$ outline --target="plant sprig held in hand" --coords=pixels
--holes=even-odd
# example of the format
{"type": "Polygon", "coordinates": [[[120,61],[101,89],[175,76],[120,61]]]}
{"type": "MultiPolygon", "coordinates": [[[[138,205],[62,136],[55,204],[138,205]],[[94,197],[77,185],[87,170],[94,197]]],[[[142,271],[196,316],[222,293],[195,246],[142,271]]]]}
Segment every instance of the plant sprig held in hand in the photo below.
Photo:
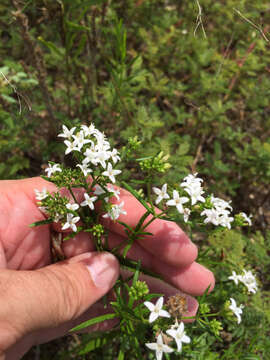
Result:
{"type": "MultiPolygon", "coordinates": [[[[118,181],[121,171],[118,167],[121,160],[119,151],[111,147],[107,137],[92,124],[89,126],[83,125],[69,129],[63,124],[62,132],[58,136],[64,139],[65,155],[72,154],[77,163],[74,168],[64,167],[63,165],[51,162],[45,170],[46,174],[43,178],[55,184],[58,190],[50,194],[45,188],[35,190],[37,205],[48,219],[31,225],[35,226],[56,222],[61,224],[61,229],[70,231],[63,240],[69,239],[82,232],[89,233],[97,251],[110,251],[118,257],[121,265],[132,271],[133,275],[127,280],[120,278],[115,285],[116,300],[111,303],[113,313],[91,319],[75,328],[80,329],[108,319],[119,318],[120,332],[130,334],[130,339],[137,333],[135,328],[140,329],[140,341],[134,342],[139,356],[143,344],[155,353],[157,360],[162,360],[163,353],[182,352],[183,346],[189,346],[191,339],[186,333],[183,321],[187,306],[185,297],[180,294],[170,297],[164,305],[164,297],[159,294],[151,294],[146,283],[139,279],[140,274],[148,272],[141,267],[140,261],[128,260],[127,255],[134,241],[152,235],[147,230],[147,226],[156,219],[171,220],[188,225],[191,229],[196,228],[203,229],[215,226],[226,230],[236,226],[251,226],[251,218],[242,212],[233,216],[233,209],[230,203],[211,194],[207,195],[202,185],[203,181],[196,173],[187,175],[179,185],[173,187],[168,184],[153,184],[154,174],[163,172],[171,166],[162,152],[152,157],[137,159],[142,171],[146,172],[147,192],[146,196],[125,182],[121,184],[141,203],[145,211],[134,228],[124,222],[126,211],[119,187],[115,185],[118,181]],[[108,233],[103,224],[105,219],[109,219],[122,225],[128,238],[117,247],[110,249],[108,245],[108,233]],[[83,190],[83,199],[78,199],[76,188],[83,190]],[[156,338],[156,342],[151,342],[152,332],[156,338]],[[154,302],[150,302],[154,298],[158,299],[154,302]]],[[[217,336],[222,328],[221,323],[215,319],[209,322],[210,310],[202,300],[197,318],[198,326],[207,326],[217,336]]],[[[240,281],[253,293],[257,291],[256,279],[250,271],[243,270],[245,275],[236,275],[235,270],[229,278],[237,285],[240,281]]],[[[240,324],[243,305],[237,306],[234,299],[230,298],[225,307],[227,312],[232,312],[240,324]]],[[[141,145],[135,137],[122,151],[123,156],[131,157],[132,151],[141,145]]]]}

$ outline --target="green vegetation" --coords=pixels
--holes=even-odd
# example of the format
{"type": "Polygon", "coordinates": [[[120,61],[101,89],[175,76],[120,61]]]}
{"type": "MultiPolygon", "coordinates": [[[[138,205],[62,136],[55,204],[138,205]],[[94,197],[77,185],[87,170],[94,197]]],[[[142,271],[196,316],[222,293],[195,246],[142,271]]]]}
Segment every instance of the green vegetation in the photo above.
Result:
{"type": "MultiPolygon", "coordinates": [[[[270,113],[269,101],[270,21],[269,2],[265,0],[230,0],[226,1],[200,0],[202,18],[198,17],[199,7],[197,1],[157,0],[24,0],[1,0],[0,8],[0,179],[6,179],[40,175],[49,160],[57,162],[71,162],[68,157],[63,160],[63,145],[57,136],[63,124],[69,127],[92,122],[110,138],[113,146],[120,147],[129,143],[137,149],[136,158],[140,159],[163,152],[158,158],[170,154],[168,162],[173,166],[164,168],[163,177],[157,177],[157,186],[166,182],[178,183],[183,176],[193,171],[203,178],[209,191],[222,198],[231,199],[235,210],[253,214],[253,227],[251,231],[217,231],[204,238],[194,233],[192,238],[200,248],[199,261],[213,270],[218,280],[216,288],[207,299],[213,313],[220,311],[219,305],[235,291],[234,284],[226,279],[234,268],[254,268],[261,290],[250,298],[246,293],[236,299],[243,303],[249,301],[250,310],[239,327],[223,322],[221,337],[191,325],[189,335],[194,339],[183,359],[242,359],[268,359],[270,347],[270,260],[270,233],[267,229],[270,221],[269,189],[270,179],[270,113]]],[[[94,341],[86,336],[77,339],[82,356],[76,355],[75,337],[71,345],[60,341],[41,347],[40,359],[114,359],[119,348],[119,339],[94,341]],[[83,356],[84,340],[92,352],[83,356]]],[[[138,181],[138,191],[146,190],[140,183],[139,167],[147,173],[147,159],[123,167],[124,176],[138,181]]],[[[154,359],[153,353],[145,352],[144,358],[154,359]]]]}

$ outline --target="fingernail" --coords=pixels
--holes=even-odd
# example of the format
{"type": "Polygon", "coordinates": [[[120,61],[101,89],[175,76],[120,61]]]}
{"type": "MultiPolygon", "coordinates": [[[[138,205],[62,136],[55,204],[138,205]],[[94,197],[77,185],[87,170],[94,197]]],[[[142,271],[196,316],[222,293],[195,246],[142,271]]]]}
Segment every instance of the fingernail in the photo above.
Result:
{"type": "Polygon", "coordinates": [[[100,254],[95,254],[92,258],[88,260],[86,265],[89,272],[96,287],[102,288],[106,288],[110,289],[118,278],[119,271],[119,267],[118,263],[116,259],[112,254],[108,253],[98,253],[100,254]]]}

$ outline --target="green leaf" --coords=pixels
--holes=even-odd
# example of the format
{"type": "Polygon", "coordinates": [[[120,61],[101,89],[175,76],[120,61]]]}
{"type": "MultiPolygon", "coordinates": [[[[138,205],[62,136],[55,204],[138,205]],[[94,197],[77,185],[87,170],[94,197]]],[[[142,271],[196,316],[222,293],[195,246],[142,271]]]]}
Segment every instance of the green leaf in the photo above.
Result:
{"type": "Polygon", "coordinates": [[[134,229],[133,229],[127,224],[121,221],[116,220],[118,221],[117,222],[123,226],[131,233],[133,233],[134,229]]]}
{"type": "Polygon", "coordinates": [[[151,209],[145,200],[141,197],[137,191],[133,189],[130,185],[123,181],[122,183],[125,188],[142,204],[149,212],[149,213],[154,215],[155,214],[153,209],[151,209]]]}
{"type": "Polygon", "coordinates": [[[185,142],[181,144],[180,145],[177,151],[177,155],[181,155],[179,156],[187,154],[190,148],[190,143],[186,142],[185,142]]]}
{"type": "Polygon", "coordinates": [[[54,222],[53,221],[52,219],[45,219],[47,220],[38,221],[31,224],[28,226],[32,228],[32,227],[36,227],[42,225],[46,225],[54,222]]]}
{"type": "Polygon", "coordinates": [[[46,41],[41,35],[40,37],[39,35],[38,40],[50,50],[52,54],[54,54],[61,58],[63,58],[65,51],[63,48],[59,47],[57,47],[54,43],[50,41],[46,41]]]}
{"type": "Polygon", "coordinates": [[[93,325],[104,321],[113,319],[117,317],[117,314],[113,313],[109,313],[109,314],[102,315],[91,319],[86,321],[79,325],[71,329],[70,331],[77,331],[93,325]]]}
{"type": "Polygon", "coordinates": [[[65,20],[65,22],[68,26],[69,27],[76,30],[83,31],[91,31],[91,28],[88,27],[83,25],[77,24],[71,21],[67,20],[65,20]]]}
{"type": "Polygon", "coordinates": [[[123,251],[123,257],[126,258],[127,254],[131,247],[133,243],[128,243],[130,244],[126,245],[123,251]]]}
{"type": "Polygon", "coordinates": [[[125,355],[122,349],[120,349],[117,360],[124,360],[125,355]]]}
{"type": "Polygon", "coordinates": [[[86,344],[87,345],[84,345],[83,349],[78,352],[79,355],[83,355],[106,345],[108,341],[108,337],[100,337],[102,338],[94,339],[93,339],[86,344]]]}

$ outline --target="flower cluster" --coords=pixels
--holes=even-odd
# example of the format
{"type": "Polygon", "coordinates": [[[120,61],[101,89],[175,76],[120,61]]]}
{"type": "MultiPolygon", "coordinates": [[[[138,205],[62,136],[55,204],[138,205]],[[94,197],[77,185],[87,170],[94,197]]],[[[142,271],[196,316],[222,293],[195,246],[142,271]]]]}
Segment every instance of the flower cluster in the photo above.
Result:
{"type": "MultiPolygon", "coordinates": [[[[76,127],[69,129],[63,124],[63,132],[57,136],[67,139],[64,142],[66,146],[65,154],[68,154],[72,152],[76,152],[82,154],[83,156],[81,163],[76,165],[81,169],[85,177],[86,176],[94,171],[96,167],[100,165],[103,168],[102,175],[109,178],[111,182],[115,183],[115,176],[121,173],[121,170],[113,169],[113,165],[121,160],[118,152],[115,148],[111,150],[110,144],[105,135],[102,133],[92,124],[90,126],[82,125],[79,131],[75,133],[76,127]]],[[[51,165],[45,170],[49,178],[50,176],[56,172],[61,172],[61,167],[57,164],[51,165]]]]}
{"type": "MultiPolygon", "coordinates": [[[[234,282],[237,286],[239,282],[243,283],[247,288],[249,293],[250,292],[255,293],[257,292],[257,284],[255,276],[253,275],[251,271],[246,271],[245,269],[243,270],[244,274],[241,275],[236,273],[235,271],[232,271],[232,275],[228,277],[228,279],[234,281],[234,282]]],[[[235,315],[236,315],[238,324],[241,322],[241,318],[242,310],[245,307],[241,304],[238,308],[235,301],[233,298],[230,298],[231,303],[229,307],[235,315]]]]}
{"type": "Polygon", "coordinates": [[[254,276],[250,270],[246,272],[245,268],[243,271],[245,273],[241,275],[237,275],[234,270],[231,276],[229,276],[229,279],[233,281],[237,286],[239,281],[245,285],[247,288],[249,293],[250,292],[251,292],[255,294],[257,290],[257,284],[255,276],[254,276]]]}
{"type": "MultiPolygon", "coordinates": [[[[155,202],[157,206],[161,201],[166,200],[166,206],[175,206],[178,212],[183,215],[184,222],[188,221],[192,212],[198,213],[198,208],[200,212],[200,216],[204,218],[203,220],[204,224],[210,223],[216,226],[222,226],[231,229],[231,223],[235,220],[233,216],[231,216],[232,208],[229,202],[212,195],[208,198],[203,197],[204,193],[202,185],[203,179],[197,177],[197,173],[193,174],[190,174],[184,178],[179,187],[184,190],[183,197],[176,188],[172,190],[172,200],[168,192],[168,185],[164,184],[161,189],[153,186],[153,191],[157,196],[155,202]],[[201,205],[198,207],[194,206],[199,202],[201,205]],[[188,196],[184,196],[186,192],[188,196]]],[[[240,213],[241,221],[251,226],[251,219],[244,213],[240,213]]]]}
{"type": "Polygon", "coordinates": [[[193,174],[195,175],[190,174],[186,177],[185,177],[183,182],[179,185],[184,188],[185,192],[187,192],[189,195],[191,199],[191,205],[195,205],[198,201],[203,202],[205,202],[205,198],[202,196],[204,193],[201,184],[204,181],[200,178],[197,178],[197,173],[193,174]]]}
{"type": "Polygon", "coordinates": [[[232,209],[229,202],[219,198],[212,195],[210,200],[212,205],[213,205],[213,208],[202,211],[201,215],[207,217],[204,219],[204,223],[211,223],[216,226],[220,225],[221,226],[226,227],[231,230],[231,224],[234,220],[234,217],[230,216],[232,209]]]}
{"type": "Polygon", "coordinates": [[[230,298],[231,303],[229,307],[230,311],[231,309],[233,313],[234,313],[237,318],[237,322],[239,325],[242,319],[241,320],[242,309],[244,308],[244,304],[243,306],[242,304],[238,307],[235,300],[232,298],[230,298]]]}
{"type": "MultiPolygon", "coordinates": [[[[177,347],[177,351],[180,352],[182,351],[182,343],[190,343],[190,337],[187,336],[184,330],[184,324],[182,321],[179,325],[176,317],[175,323],[166,331],[167,336],[161,332],[158,334],[156,343],[146,343],[146,346],[150,349],[156,351],[156,359],[161,360],[164,353],[170,353],[174,351],[174,349],[163,342],[163,338],[165,338],[167,343],[172,342],[170,341],[175,340],[177,347]]],[[[163,309],[164,298],[160,297],[155,304],[148,301],[144,302],[144,304],[150,312],[149,319],[149,323],[156,321],[159,317],[168,318],[172,318],[169,312],[163,309]]]]}
{"type": "MultiPolygon", "coordinates": [[[[74,153],[76,158],[79,162],[77,165],[78,170],[74,170],[64,169],[60,164],[50,163],[45,170],[47,176],[51,181],[57,183],[60,178],[64,181],[69,178],[74,179],[80,170],[84,177],[86,177],[91,174],[93,182],[89,182],[89,186],[85,187],[84,200],[80,202],[73,198],[73,203],[64,204],[66,210],[60,209],[51,219],[56,222],[61,220],[62,224],[62,230],[70,229],[74,232],[78,231],[77,225],[81,218],[81,208],[86,207],[93,211],[95,206],[95,202],[101,199],[107,203],[107,212],[102,216],[117,220],[121,214],[127,214],[123,208],[124,204],[123,200],[120,204],[110,204],[109,199],[113,197],[120,201],[120,191],[112,185],[106,183],[107,181],[116,182],[116,176],[121,173],[121,170],[114,169],[113,166],[121,160],[117,149],[111,149],[110,144],[105,135],[102,133],[92,124],[90,126],[82,125],[78,131],[76,127],[69,129],[63,124],[62,133],[57,136],[64,138],[64,143],[66,146],[65,154],[74,153]],[[96,178],[101,178],[100,185],[94,182],[96,178]]],[[[48,200],[47,198],[49,194],[45,188],[41,191],[35,189],[36,198],[39,202],[40,208],[44,213],[48,213],[48,200]]],[[[50,194],[50,202],[55,198],[50,194]]],[[[82,178],[78,177],[80,184],[82,178]]]]}

